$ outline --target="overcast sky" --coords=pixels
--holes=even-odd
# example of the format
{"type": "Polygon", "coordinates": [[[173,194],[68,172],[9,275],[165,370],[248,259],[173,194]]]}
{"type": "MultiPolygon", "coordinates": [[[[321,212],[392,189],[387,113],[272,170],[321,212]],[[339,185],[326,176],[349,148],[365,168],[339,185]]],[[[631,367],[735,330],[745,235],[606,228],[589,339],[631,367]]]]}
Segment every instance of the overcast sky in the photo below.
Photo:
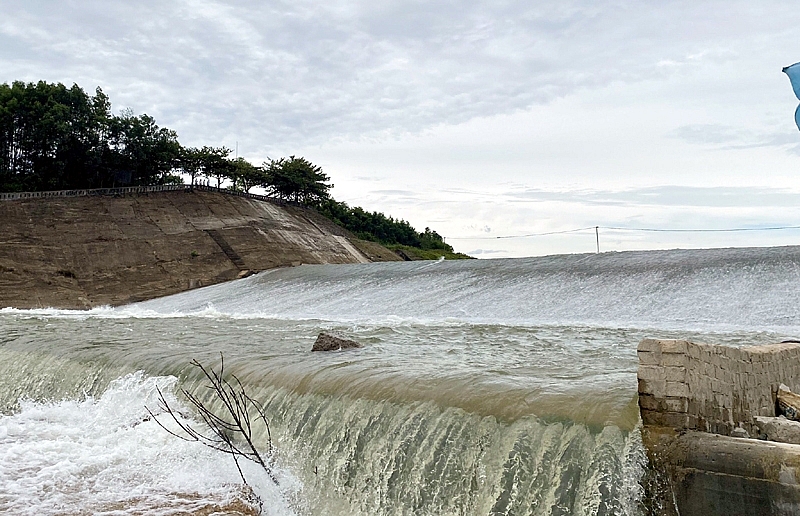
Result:
{"type": "Polygon", "coordinates": [[[484,258],[595,251],[595,230],[549,235],[538,234],[600,226],[600,250],[800,244],[800,230],[699,233],[626,231],[606,228],[707,229],[755,228],[800,225],[800,135],[792,117],[798,102],[781,68],[800,60],[800,9],[796,3],[764,0],[660,2],[606,1],[366,1],[286,2],[185,0],[121,2],[4,0],[0,5],[0,82],[45,80],[79,85],[91,93],[98,85],[110,96],[115,113],[125,108],[154,116],[159,124],[177,131],[183,145],[227,145],[257,165],[267,158],[301,154],[332,176],[334,198],[408,220],[420,230],[430,225],[458,250],[484,258]]]}

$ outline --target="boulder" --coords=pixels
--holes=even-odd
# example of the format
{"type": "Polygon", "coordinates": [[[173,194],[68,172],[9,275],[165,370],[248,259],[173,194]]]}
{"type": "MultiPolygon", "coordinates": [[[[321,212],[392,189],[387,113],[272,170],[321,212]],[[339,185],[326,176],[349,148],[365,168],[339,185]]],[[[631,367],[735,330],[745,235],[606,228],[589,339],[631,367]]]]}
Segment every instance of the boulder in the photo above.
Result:
{"type": "Polygon", "coordinates": [[[359,348],[363,346],[356,341],[348,339],[326,332],[321,332],[317,338],[313,346],[311,351],[333,351],[354,348],[359,348]]]}
{"type": "Polygon", "coordinates": [[[755,416],[754,422],[758,429],[760,438],[767,440],[792,444],[800,444],[800,422],[790,420],[782,416],[777,417],[755,416]]]}

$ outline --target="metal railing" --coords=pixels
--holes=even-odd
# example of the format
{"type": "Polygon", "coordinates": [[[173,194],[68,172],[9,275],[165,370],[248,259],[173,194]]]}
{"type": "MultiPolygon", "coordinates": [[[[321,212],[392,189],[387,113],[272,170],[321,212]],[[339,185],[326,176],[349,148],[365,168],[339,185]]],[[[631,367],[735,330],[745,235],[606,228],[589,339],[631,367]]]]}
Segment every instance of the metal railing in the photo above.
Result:
{"type": "Polygon", "coordinates": [[[27,192],[0,192],[0,201],[44,198],[102,196],[115,196],[136,195],[160,192],[182,191],[189,192],[194,190],[223,193],[224,194],[276,203],[285,204],[282,200],[269,196],[218,188],[206,185],[184,185],[165,185],[107,188],[27,192]]]}
{"type": "MultiPolygon", "coordinates": [[[[226,189],[221,189],[211,186],[194,184],[194,189],[197,190],[213,192],[218,192],[230,195],[247,198],[282,204],[295,204],[295,203],[270,196],[250,193],[246,192],[226,189]]],[[[186,191],[191,191],[192,187],[191,185],[184,185],[186,191]]]]}

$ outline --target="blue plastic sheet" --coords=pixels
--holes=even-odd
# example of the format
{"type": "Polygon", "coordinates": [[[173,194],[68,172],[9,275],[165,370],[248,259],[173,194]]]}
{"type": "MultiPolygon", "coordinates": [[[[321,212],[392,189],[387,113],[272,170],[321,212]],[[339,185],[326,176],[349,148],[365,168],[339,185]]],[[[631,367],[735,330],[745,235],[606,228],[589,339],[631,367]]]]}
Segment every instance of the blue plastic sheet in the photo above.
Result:
{"type": "MultiPolygon", "coordinates": [[[[800,63],[796,63],[787,67],[783,68],[783,72],[786,73],[790,80],[796,97],[800,100],[800,63]]],[[[795,112],[795,120],[799,130],[800,130],[800,104],[795,112]]]]}
{"type": "Polygon", "coordinates": [[[795,94],[800,101],[800,63],[796,63],[794,64],[783,68],[783,72],[787,74],[790,80],[795,94]]]}
{"type": "Polygon", "coordinates": [[[795,112],[795,120],[799,130],[800,130],[800,106],[799,104],[795,112]]]}

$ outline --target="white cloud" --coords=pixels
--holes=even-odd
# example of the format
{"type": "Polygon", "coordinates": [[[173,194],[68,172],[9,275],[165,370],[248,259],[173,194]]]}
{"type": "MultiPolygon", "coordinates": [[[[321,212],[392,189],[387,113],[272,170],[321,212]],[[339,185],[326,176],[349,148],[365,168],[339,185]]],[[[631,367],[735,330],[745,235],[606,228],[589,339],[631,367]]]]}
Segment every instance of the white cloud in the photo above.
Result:
{"type": "Polygon", "coordinates": [[[654,62],[719,60],[726,51],[706,49],[708,36],[702,30],[695,41],[678,38],[680,31],[698,22],[732,24],[710,6],[652,9],[643,4],[625,9],[615,3],[552,2],[548,4],[459,2],[416,3],[396,2],[343,4],[228,2],[189,0],[176,3],[139,2],[135,4],[86,2],[76,5],[57,2],[5,2],[5,43],[25,42],[23,56],[39,64],[41,76],[99,82],[126,103],[162,116],[165,123],[194,138],[240,128],[270,142],[259,149],[341,137],[416,132],[440,123],[460,123],[473,118],[517,111],[585,88],[602,86],[617,81],[641,81],[659,74],[654,62]],[[214,128],[200,132],[181,123],[187,112],[214,128]]]}

